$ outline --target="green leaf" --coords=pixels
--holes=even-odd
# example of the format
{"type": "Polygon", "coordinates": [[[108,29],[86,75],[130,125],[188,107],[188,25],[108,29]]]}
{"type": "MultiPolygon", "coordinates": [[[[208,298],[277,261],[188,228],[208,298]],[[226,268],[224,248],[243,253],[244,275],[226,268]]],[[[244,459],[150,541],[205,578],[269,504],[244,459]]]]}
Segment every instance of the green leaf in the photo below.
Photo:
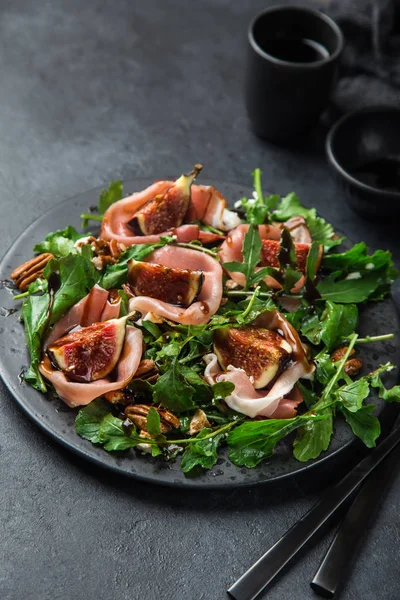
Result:
{"type": "Polygon", "coordinates": [[[229,449],[229,458],[236,466],[245,466],[249,468],[255,467],[263,460],[271,456],[276,445],[281,439],[299,427],[306,424],[310,420],[317,419],[320,417],[301,416],[289,419],[269,419],[261,421],[252,421],[246,422],[239,426],[229,433],[227,440],[229,449]]]}
{"type": "Polygon", "coordinates": [[[351,412],[356,412],[361,409],[364,399],[368,397],[370,389],[369,388],[369,384],[367,378],[362,378],[349,384],[338,388],[336,393],[338,398],[346,409],[351,412]]]}
{"type": "Polygon", "coordinates": [[[331,254],[324,257],[322,263],[323,267],[332,271],[341,270],[347,273],[361,271],[373,271],[392,264],[392,257],[390,252],[379,250],[369,256],[368,253],[368,248],[364,242],[356,244],[350,249],[343,253],[331,254]]]}
{"type": "Polygon", "coordinates": [[[47,293],[39,296],[29,296],[24,300],[21,311],[21,317],[24,323],[26,342],[30,354],[31,362],[31,366],[25,374],[25,380],[36,388],[43,392],[47,390],[46,385],[39,371],[37,366],[41,359],[41,339],[47,327],[48,321],[48,309],[50,298],[47,293]]]}
{"type": "Polygon", "coordinates": [[[219,444],[224,437],[223,433],[210,437],[214,430],[205,427],[195,438],[196,441],[189,443],[182,457],[181,466],[183,472],[188,473],[194,468],[199,466],[205,469],[211,469],[216,464],[218,457],[217,450],[219,444]]]}
{"type": "Polygon", "coordinates": [[[256,226],[250,225],[248,230],[244,236],[242,250],[243,262],[233,261],[222,264],[227,271],[234,272],[239,272],[245,275],[246,281],[245,289],[252,285],[255,285],[269,275],[273,276],[276,270],[271,267],[266,267],[260,268],[257,272],[255,269],[261,258],[260,254],[262,247],[262,243],[259,232],[256,226]]]}
{"type": "Polygon", "coordinates": [[[106,451],[122,451],[134,447],[140,443],[144,443],[143,438],[136,434],[136,430],[132,428],[131,432],[127,433],[123,426],[123,421],[110,413],[101,420],[98,437],[99,437],[99,442],[103,444],[106,451]]]}
{"type": "Polygon", "coordinates": [[[356,412],[352,412],[342,406],[340,408],[347,422],[350,426],[354,434],[362,440],[365,445],[369,448],[375,447],[377,438],[379,437],[381,429],[379,420],[371,414],[375,408],[375,405],[370,404],[364,406],[356,412]]]}
{"type": "Polygon", "coordinates": [[[386,388],[381,380],[380,373],[376,372],[369,377],[370,385],[378,390],[378,397],[388,402],[400,402],[400,385],[397,385],[389,389],[386,388]]]}
{"type": "Polygon", "coordinates": [[[305,219],[312,238],[315,241],[322,243],[322,244],[328,242],[328,246],[332,244],[332,237],[334,233],[333,227],[320,217],[318,217],[314,208],[308,209],[303,206],[296,194],[293,192],[282,198],[277,208],[272,214],[272,218],[279,221],[285,221],[294,216],[303,216],[305,219]]]}
{"type": "Polygon", "coordinates": [[[52,309],[50,323],[55,323],[76,303],[89,293],[89,292],[99,280],[99,274],[91,263],[81,255],[70,255],[58,260],[52,259],[46,267],[44,274],[47,279],[55,272],[59,273],[60,281],[60,286],[54,297],[54,303],[52,309]]]}
{"type": "Polygon", "coordinates": [[[352,304],[342,305],[327,300],[325,309],[322,314],[321,321],[321,340],[326,345],[328,350],[332,350],[342,338],[347,337],[356,330],[358,322],[358,310],[356,305],[352,304]]]}
{"type": "Polygon", "coordinates": [[[336,370],[331,360],[329,353],[326,352],[315,361],[317,366],[316,371],[316,379],[325,386],[326,386],[331,379],[335,374],[336,370]]]}
{"type": "Polygon", "coordinates": [[[81,437],[94,443],[100,443],[100,439],[99,434],[100,430],[100,426],[104,417],[110,413],[110,405],[105,399],[100,398],[91,402],[82,409],[79,410],[75,420],[75,428],[77,432],[81,437]]]}
{"type": "Polygon", "coordinates": [[[83,236],[78,233],[75,228],[71,226],[67,226],[65,229],[50,233],[46,236],[45,240],[35,245],[34,250],[35,253],[52,253],[57,258],[63,257],[69,254],[76,254],[79,252],[75,246],[75,242],[83,236]]]}
{"type": "Polygon", "coordinates": [[[210,387],[212,391],[214,399],[219,400],[224,399],[228,396],[231,395],[235,387],[235,386],[232,382],[224,381],[220,381],[210,387]]]}
{"type": "Polygon", "coordinates": [[[303,462],[316,458],[329,447],[330,442],[333,432],[333,417],[331,408],[327,408],[319,414],[330,415],[326,419],[314,421],[310,420],[303,426],[298,429],[298,433],[293,445],[293,452],[296,459],[303,462]]]}
{"type": "Polygon", "coordinates": [[[149,434],[156,438],[160,433],[161,421],[160,416],[158,412],[154,407],[150,407],[147,417],[146,428],[149,434]]]}
{"type": "Polygon", "coordinates": [[[315,392],[304,385],[299,381],[295,384],[299,389],[303,398],[303,400],[307,409],[309,409],[317,402],[318,398],[316,393],[315,392]]]}
{"type": "Polygon", "coordinates": [[[317,266],[319,255],[319,246],[320,248],[319,242],[313,241],[307,256],[306,265],[306,277],[311,281],[313,281],[316,275],[317,270],[317,266]]]}
{"type": "Polygon", "coordinates": [[[153,402],[160,403],[166,408],[174,412],[184,412],[193,408],[196,406],[192,399],[196,389],[186,381],[180,370],[177,357],[174,357],[169,366],[168,370],[162,375],[159,378],[153,387],[153,402]]]}
{"type": "MultiPolygon", "coordinates": [[[[376,270],[363,273],[355,273],[353,277],[339,280],[340,272],[336,272],[325,278],[318,284],[317,288],[323,299],[339,303],[361,303],[368,299],[378,287],[391,284],[387,277],[386,268],[376,270]]],[[[388,286],[386,291],[390,291],[388,286]]]]}
{"type": "Polygon", "coordinates": [[[256,169],[253,171],[254,191],[254,197],[249,199],[243,197],[240,201],[241,207],[245,210],[247,223],[257,225],[269,222],[269,213],[275,206],[279,200],[279,195],[271,195],[267,197],[264,197],[261,184],[261,173],[260,169],[256,169]]]}
{"type": "Polygon", "coordinates": [[[99,215],[103,215],[110,206],[118,200],[122,199],[123,195],[123,186],[121,180],[110,181],[108,188],[102,189],[99,197],[98,206],[99,215]]]}

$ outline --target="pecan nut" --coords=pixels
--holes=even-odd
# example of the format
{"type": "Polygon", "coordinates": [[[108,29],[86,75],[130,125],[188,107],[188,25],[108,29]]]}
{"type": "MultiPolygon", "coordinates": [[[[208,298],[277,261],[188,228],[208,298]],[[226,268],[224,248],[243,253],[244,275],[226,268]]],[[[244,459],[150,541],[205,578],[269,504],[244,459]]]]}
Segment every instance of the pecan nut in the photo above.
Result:
{"type": "MultiPolygon", "coordinates": [[[[334,362],[338,362],[342,360],[348,349],[348,348],[349,347],[345,346],[335,350],[331,355],[331,361],[334,362]]],[[[355,350],[353,348],[350,353],[350,356],[353,356],[355,354],[355,350]]]]}
{"type": "MultiPolygon", "coordinates": [[[[135,423],[140,430],[147,431],[147,417],[151,406],[144,404],[135,404],[125,407],[125,414],[131,421],[135,423]]],[[[154,407],[160,415],[160,429],[161,433],[166,433],[170,431],[174,428],[180,427],[180,420],[172,413],[162,408],[154,407]]]]}
{"type": "MultiPolygon", "coordinates": [[[[347,359],[345,363],[343,369],[346,374],[351,375],[355,375],[361,370],[362,366],[362,359],[355,357],[354,358],[355,351],[353,348],[350,353],[350,357],[354,357],[347,359]]],[[[342,360],[348,349],[348,347],[337,348],[331,355],[332,362],[338,362],[342,360]]]]}
{"type": "Polygon", "coordinates": [[[47,264],[55,256],[50,253],[43,253],[27,261],[13,270],[11,274],[11,279],[14,280],[16,286],[22,291],[26,291],[31,283],[43,275],[43,271],[47,264]]]}
{"type": "Polygon", "coordinates": [[[344,372],[349,375],[351,376],[355,375],[361,370],[362,366],[362,361],[361,359],[356,357],[357,358],[352,358],[346,361],[344,367],[344,372]]]}

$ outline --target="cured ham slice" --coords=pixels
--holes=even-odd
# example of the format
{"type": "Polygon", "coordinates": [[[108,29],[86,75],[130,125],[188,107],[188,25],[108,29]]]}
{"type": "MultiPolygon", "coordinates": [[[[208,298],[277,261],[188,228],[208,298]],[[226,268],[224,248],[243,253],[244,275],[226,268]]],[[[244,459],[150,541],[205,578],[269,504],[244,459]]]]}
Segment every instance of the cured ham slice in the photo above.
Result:
{"type": "Polygon", "coordinates": [[[205,224],[214,227],[223,231],[229,231],[240,225],[241,221],[238,215],[234,212],[228,209],[226,200],[222,194],[212,186],[193,185],[191,192],[191,202],[185,218],[186,222],[201,221],[205,224]]]}
{"type": "Polygon", "coordinates": [[[144,296],[138,296],[131,299],[129,303],[129,311],[140,311],[144,315],[149,312],[178,323],[185,324],[200,324],[207,323],[212,315],[218,310],[222,297],[222,269],[219,263],[212,257],[202,252],[174,246],[165,246],[155,251],[144,259],[146,262],[192,270],[202,271],[204,275],[204,281],[197,301],[187,308],[172,305],[160,300],[144,296]]]}
{"type": "MultiPolygon", "coordinates": [[[[263,241],[263,248],[261,254],[261,259],[263,266],[278,266],[277,256],[281,231],[281,227],[274,225],[260,225],[258,228],[261,240],[263,241]]],[[[225,241],[222,243],[219,255],[222,263],[234,261],[242,262],[243,258],[242,249],[244,237],[249,228],[249,225],[242,224],[229,234],[225,241]]],[[[296,254],[301,260],[298,264],[305,269],[305,261],[310,245],[306,243],[295,242],[296,254]]],[[[245,286],[245,278],[244,274],[236,272],[228,272],[233,281],[242,286],[245,286]]],[[[264,281],[271,289],[281,289],[282,285],[271,276],[267,276],[264,281]]],[[[304,285],[304,276],[300,279],[291,290],[294,293],[298,292],[304,285]]],[[[319,263],[321,259],[323,249],[321,245],[319,263]]],[[[301,219],[301,217],[296,217],[296,219],[301,219]]],[[[257,270],[262,267],[256,267],[257,270]]]]}
{"type": "Polygon", "coordinates": [[[284,317],[277,311],[268,311],[256,319],[252,325],[281,331],[293,350],[293,359],[291,363],[278,377],[275,382],[269,390],[256,390],[251,380],[244,370],[230,366],[223,373],[220,369],[216,355],[212,353],[204,357],[207,364],[204,374],[206,380],[210,385],[222,381],[228,381],[234,384],[235,388],[231,394],[224,399],[231,409],[253,418],[260,416],[270,417],[284,414],[291,415],[300,401],[299,397],[289,397],[300,378],[309,379],[313,377],[315,366],[307,360],[304,348],[296,331],[284,317]]]}
{"type": "Polygon", "coordinates": [[[96,284],[87,296],[86,296],[70,309],[54,326],[44,344],[44,349],[76,327],[80,326],[84,327],[96,322],[108,320],[119,316],[121,299],[111,302],[109,298],[109,292],[96,284]]]}
{"type": "Polygon", "coordinates": [[[237,214],[228,209],[226,199],[214,188],[210,186],[191,185],[191,198],[188,210],[185,218],[186,224],[158,234],[148,235],[135,235],[129,225],[135,213],[151,199],[163,194],[175,183],[171,181],[158,181],[151,185],[143,191],[135,193],[115,203],[108,208],[103,218],[100,234],[100,238],[106,240],[114,239],[128,247],[135,244],[156,243],[163,235],[176,235],[179,242],[186,242],[198,239],[204,243],[209,243],[221,239],[218,235],[208,232],[201,231],[198,225],[191,224],[194,221],[199,221],[224,231],[228,231],[240,224],[240,219],[237,214]]]}
{"type": "Polygon", "coordinates": [[[140,330],[132,326],[127,326],[126,330],[124,346],[118,363],[116,379],[106,378],[88,383],[80,383],[69,380],[67,376],[61,371],[54,369],[47,355],[38,367],[42,375],[51,382],[60,398],[69,406],[73,407],[86,405],[96,398],[108,392],[115,391],[126,387],[136,372],[141,359],[142,351],[142,334],[140,330]]]}

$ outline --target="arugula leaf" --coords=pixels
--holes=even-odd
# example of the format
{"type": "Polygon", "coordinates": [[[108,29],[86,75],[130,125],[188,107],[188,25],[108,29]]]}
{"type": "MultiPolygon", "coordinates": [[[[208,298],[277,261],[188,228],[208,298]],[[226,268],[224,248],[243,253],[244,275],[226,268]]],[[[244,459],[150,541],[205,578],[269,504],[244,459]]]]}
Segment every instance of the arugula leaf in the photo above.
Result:
{"type": "Polygon", "coordinates": [[[123,195],[123,186],[121,180],[110,181],[108,188],[102,189],[99,197],[98,206],[99,215],[103,215],[110,206],[117,201],[122,199],[123,195]]]}
{"type": "Polygon", "coordinates": [[[136,446],[145,441],[136,432],[135,428],[132,428],[129,434],[123,426],[123,421],[110,413],[102,419],[99,430],[99,440],[106,451],[122,451],[136,446]]]}
{"type": "Polygon", "coordinates": [[[186,411],[196,407],[192,399],[195,392],[195,388],[191,384],[187,382],[181,371],[176,355],[170,363],[167,371],[161,375],[153,387],[153,402],[160,403],[166,408],[177,413],[186,411]]]}
{"type": "Polygon", "coordinates": [[[218,457],[217,450],[220,443],[224,437],[224,433],[220,433],[212,437],[209,436],[214,432],[211,428],[204,428],[195,438],[196,441],[189,443],[182,457],[181,468],[184,473],[188,473],[194,468],[199,466],[205,469],[211,469],[216,464],[218,457]]]}
{"type": "Polygon", "coordinates": [[[309,252],[307,256],[306,265],[306,277],[311,281],[313,281],[316,275],[317,270],[317,266],[319,255],[319,246],[320,248],[319,242],[313,241],[310,248],[309,252]]]}
{"type": "Polygon", "coordinates": [[[345,305],[341,304],[336,304],[328,300],[326,303],[325,308],[320,316],[318,312],[306,315],[301,323],[301,332],[312,344],[317,345],[323,341],[329,351],[333,349],[342,338],[347,337],[356,330],[358,319],[358,310],[356,305],[352,304],[345,305]]]}
{"type": "Polygon", "coordinates": [[[225,398],[231,394],[236,386],[232,382],[226,381],[221,381],[211,386],[212,393],[215,400],[220,400],[225,398]]]}
{"type": "Polygon", "coordinates": [[[367,378],[363,377],[358,380],[344,386],[338,388],[336,392],[338,398],[344,407],[349,411],[354,413],[361,409],[363,404],[364,399],[368,397],[370,390],[367,378]]]}
{"type": "Polygon", "coordinates": [[[110,412],[110,404],[104,399],[100,398],[91,402],[82,409],[79,410],[75,420],[75,428],[77,432],[81,437],[94,443],[101,443],[100,436],[99,437],[101,423],[104,417],[106,417],[110,412]]]}
{"type": "Polygon", "coordinates": [[[75,304],[85,296],[94,286],[98,282],[100,275],[90,261],[86,260],[83,255],[73,255],[71,254],[60,259],[52,259],[47,265],[43,274],[48,280],[52,273],[58,273],[60,278],[60,286],[55,295],[51,315],[50,323],[54,324],[75,304]]]}
{"type": "Polygon", "coordinates": [[[245,466],[249,468],[253,468],[263,460],[271,456],[276,445],[281,439],[299,427],[305,425],[308,421],[321,418],[320,417],[298,416],[297,417],[288,419],[271,419],[260,421],[252,421],[246,422],[239,426],[229,433],[227,439],[229,450],[229,458],[236,466],[245,466]]]}
{"type": "Polygon", "coordinates": [[[328,300],[325,308],[322,314],[321,322],[322,326],[321,337],[322,342],[327,346],[328,350],[332,350],[342,337],[347,337],[355,331],[358,323],[358,310],[356,305],[352,304],[343,305],[341,304],[336,304],[328,300]]]}
{"type": "Polygon", "coordinates": [[[80,410],[79,411],[75,420],[75,429],[80,436],[96,444],[102,444],[107,451],[122,451],[136,446],[141,443],[145,443],[144,439],[138,435],[134,426],[130,429],[124,428],[122,420],[112,415],[110,411],[110,407],[104,399],[98,398],[80,410]]]}
{"type": "Polygon", "coordinates": [[[354,276],[349,276],[345,279],[339,279],[341,272],[337,271],[325,278],[318,284],[317,289],[321,295],[322,299],[329,300],[339,303],[360,303],[370,298],[375,291],[380,288],[383,295],[389,291],[392,278],[387,276],[387,268],[385,267],[372,271],[360,272],[354,273],[354,276]]]}
{"type": "Polygon", "coordinates": [[[21,317],[24,323],[25,333],[27,346],[29,350],[31,359],[31,366],[25,374],[25,380],[38,389],[43,392],[47,391],[46,385],[37,367],[41,359],[41,340],[48,323],[48,314],[47,314],[50,298],[48,294],[36,296],[29,296],[24,300],[21,311],[21,317]]]}
{"type": "Polygon", "coordinates": [[[380,436],[381,429],[379,420],[371,414],[375,408],[375,405],[371,404],[360,407],[356,412],[352,412],[343,406],[340,406],[340,409],[355,435],[361,439],[368,448],[373,448],[376,444],[376,439],[380,436]]]}
{"type": "Polygon", "coordinates": [[[321,243],[330,246],[334,245],[332,238],[334,234],[333,227],[322,218],[317,216],[315,208],[308,209],[303,206],[296,194],[292,192],[287,195],[286,197],[282,198],[277,208],[272,214],[272,219],[280,221],[285,221],[294,216],[300,216],[304,217],[311,235],[312,239],[321,243]]]}
{"type": "Polygon", "coordinates": [[[327,351],[325,353],[319,356],[315,360],[317,367],[315,372],[317,381],[326,386],[335,374],[336,370],[334,365],[331,360],[330,355],[327,351]]]}
{"type": "MultiPolygon", "coordinates": [[[[378,397],[388,402],[400,402],[400,385],[397,385],[388,390],[381,381],[379,369],[378,371],[369,376],[370,385],[378,390],[378,397]]],[[[390,370],[391,366],[389,363],[383,366],[384,369],[386,366],[386,370],[390,370]]]]}
{"type": "Polygon", "coordinates": [[[377,250],[373,255],[368,255],[368,248],[364,242],[356,244],[350,249],[344,253],[330,254],[323,257],[322,266],[327,269],[335,271],[341,270],[347,273],[361,271],[372,271],[392,264],[392,254],[388,251],[377,250]]]}
{"type": "Polygon", "coordinates": [[[310,420],[303,426],[298,429],[298,433],[293,445],[293,453],[296,459],[302,462],[317,458],[320,454],[328,449],[333,432],[333,417],[331,408],[326,408],[319,414],[328,415],[330,416],[322,420],[310,420]]]}
{"type": "Polygon", "coordinates": [[[158,412],[154,407],[150,407],[147,417],[146,426],[147,432],[155,438],[160,434],[161,430],[161,421],[160,416],[158,412]]]}
{"type": "Polygon", "coordinates": [[[75,242],[83,236],[78,233],[75,228],[71,226],[67,226],[65,229],[50,233],[46,236],[45,240],[35,245],[33,249],[35,253],[52,253],[57,258],[64,257],[70,254],[76,254],[79,252],[75,246],[75,242]]]}
{"type": "Polygon", "coordinates": [[[253,285],[264,279],[268,275],[272,275],[275,271],[273,268],[269,267],[260,268],[256,273],[255,268],[261,259],[260,255],[262,247],[260,235],[256,226],[250,224],[249,228],[244,237],[242,249],[243,258],[243,262],[233,261],[224,263],[223,266],[226,270],[233,272],[239,272],[244,274],[246,278],[246,282],[245,289],[252,285],[253,285]]]}
{"type": "Polygon", "coordinates": [[[246,219],[247,223],[257,225],[269,222],[269,213],[275,206],[279,200],[279,195],[271,195],[267,197],[264,197],[261,184],[261,172],[258,168],[253,171],[254,191],[253,198],[248,199],[244,197],[239,201],[238,205],[244,209],[246,213],[246,219]]]}

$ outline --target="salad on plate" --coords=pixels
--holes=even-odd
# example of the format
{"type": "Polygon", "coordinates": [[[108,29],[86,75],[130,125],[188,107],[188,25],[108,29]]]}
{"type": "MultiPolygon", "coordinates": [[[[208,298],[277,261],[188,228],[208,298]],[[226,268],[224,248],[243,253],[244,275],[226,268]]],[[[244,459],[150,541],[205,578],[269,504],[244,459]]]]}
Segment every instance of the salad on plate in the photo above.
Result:
{"type": "Polygon", "coordinates": [[[306,462],[326,451],[334,434],[335,419],[344,419],[355,435],[372,448],[380,434],[380,424],[369,397],[374,394],[388,402],[400,402],[400,385],[387,390],[383,374],[395,367],[389,362],[368,373],[357,353],[362,344],[391,340],[393,332],[361,337],[358,331],[359,312],[367,303],[383,301],[397,275],[390,252],[381,250],[370,254],[364,241],[353,246],[311,208],[306,208],[293,192],[284,197],[263,194],[260,169],[253,172],[254,192],[250,198],[231,198],[233,210],[215,187],[194,183],[202,168],[197,164],[192,172],[173,181],[161,180],[124,198],[122,182],[114,181],[101,192],[97,208],[82,215],[84,230],[90,225],[94,233],[80,233],[71,226],[49,234],[34,246],[34,256],[10,274],[16,286],[31,364],[24,374],[25,381],[43,393],[56,395],[76,412],[76,434],[112,453],[134,449],[168,461],[179,458],[183,472],[192,473],[215,466],[220,448],[227,445],[231,463],[250,468],[273,456],[276,445],[289,435],[296,460],[306,462]]]}

